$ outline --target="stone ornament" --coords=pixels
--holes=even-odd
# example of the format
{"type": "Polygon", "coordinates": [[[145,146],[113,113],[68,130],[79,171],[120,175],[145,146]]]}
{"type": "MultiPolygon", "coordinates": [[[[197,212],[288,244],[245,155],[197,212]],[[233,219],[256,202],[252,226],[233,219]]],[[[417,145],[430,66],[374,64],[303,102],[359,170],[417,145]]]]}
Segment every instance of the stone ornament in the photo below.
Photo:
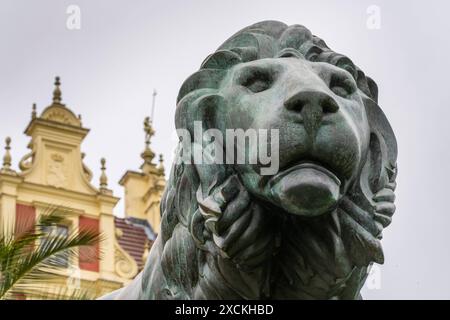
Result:
{"type": "Polygon", "coordinates": [[[69,178],[69,169],[65,160],[64,156],[58,153],[51,153],[48,161],[47,176],[47,182],[48,184],[57,188],[65,188],[68,186],[69,178]]]}
{"type": "Polygon", "coordinates": [[[194,121],[201,121],[207,129],[278,129],[280,133],[279,150],[280,171],[272,176],[259,175],[260,164],[198,165],[177,161],[173,166],[161,204],[162,221],[160,233],[152,248],[144,270],[129,286],[107,297],[118,299],[361,299],[360,290],[373,263],[383,263],[384,259],[381,244],[382,230],[390,224],[394,210],[397,148],[395,136],[388,121],[377,102],[378,92],[377,85],[347,57],[332,50],[323,41],[301,25],[288,26],[278,21],[264,21],[245,28],[230,38],[203,62],[200,69],[185,81],[179,92],[176,115],[176,127],[192,131],[194,121]]]}
{"type": "MultiPolygon", "coordinates": [[[[76,127],[82,127],[81,116],[77,116],[69,109],[62,102],[62,93],[60,88],[61,84],[59,77],[55,77],[55,83],[54,81],[55,88],[53,94],[52,104],[45,109],[42,113],[40,119],[51,121],[55,123],[60,123],[71,126],[76,127]]],[[[36,106],[37,105],[33,104],[32,119],[37,119],[36,106]]]]}
{"type": "Polygon", "coordinates": [[[11,139],[10,137],[6,137],[5,142],[5,154],[3,158],[3,165],[2,170],[6,171],[10,171],[11,169],[12,161],[12,157],[10,152],[11,148],[11,139]]]}

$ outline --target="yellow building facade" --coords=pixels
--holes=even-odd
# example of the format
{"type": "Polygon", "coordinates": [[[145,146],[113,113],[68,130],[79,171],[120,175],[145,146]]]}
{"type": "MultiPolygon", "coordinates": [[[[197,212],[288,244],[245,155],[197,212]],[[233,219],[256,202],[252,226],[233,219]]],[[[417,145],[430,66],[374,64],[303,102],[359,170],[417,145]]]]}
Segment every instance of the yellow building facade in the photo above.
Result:
{"type": "MultiPolygon", "coordinates": [[[[126,285],[142,268],[151,245],[159,231],[160,216],[159,205],[165,182],[162,158],[159,165],[153,163],[154,154],[150,148],[150,138],[154,133],[148,118],[145,122],[145,149],[142,155],[144,161],[140,171],[127,171],[120,182],[125,191],[125,218],[119,218],[114,215],[114,209],[120,199],[108,188],[108,181],[106,173],[106,160],[100,159],[101,176],[97,187],[94,183],[92,171],[83,163],[82,143],[90,130],[83,127],[81,117],[74,114],[61,100],[60,79],[56,77],[52,103],[39,114],[34,104],[31,119],[24,133],[30,138],[29,151],[19,162],[18,171],[12,169],[12,161],[10,153],[11,140],[7,138],[3,165],[0,171],[0,226],[5,234],[20,219],[37,219],[40,215],[49,213],[49,208],[54,208],[64,214],[64,223],[59,227],[67,231],[88,228],[98,231],[103,235],[103,239],[95,249],[99,258],[87,260],[83,258],[81,252],[75,261],[68,261],[67,267],[61,267],[58,273],[62,284],[73,285],[93,291],[93,296],[100,296],[126,285]]],[[[31,293],[24,298],[34,298],[31,293]]]]}

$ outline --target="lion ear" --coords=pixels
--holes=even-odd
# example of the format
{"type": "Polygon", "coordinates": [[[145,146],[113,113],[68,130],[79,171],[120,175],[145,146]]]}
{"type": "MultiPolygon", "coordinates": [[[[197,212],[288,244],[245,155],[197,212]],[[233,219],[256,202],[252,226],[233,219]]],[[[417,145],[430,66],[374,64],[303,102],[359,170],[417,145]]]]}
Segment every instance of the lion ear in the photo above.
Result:
{"type": "Polygon", "coordinates": [[[200,180],[203,194],[207,194],[212,187],[223,180],[227,173],[224,165],[222,132],[224,125],[223,113],[221,112],[225,105],[225,98],[219,94],[209,91],[202,91],[198,91],[199,96],[188,96],[184,99],[191,99],[191,101],[182,99],[176,118],[177,120],[177,129],[187,129],[190,133],[192,156],[191,160],[195,167],[200,180]]]}
{"type": "Polygon", "coordinates": [[[175,120],[177,129],[187,129],[193,136],[195,122],[201,122],[203,131],[204,130],[217,127],[220,123],[216,122],[221,120],[216,116],[220,112],[219,110],[224,104],[224,98],[218,94],[216,90],[204,89],[200,89],[186,96],[178,103],[176,113],[175,120]]]}
{"type": "Polygon", "coordinates": [[[393,131],[384,113],[375,101],[365,95],[364,102],[367,116],[370,128],[370,139],[369,148],[366,160],[361,172],[359,183],[356,184],[352,194],[353,200],[367,212],[375,212],[376,202],[376,194],[384,189],[390,189],[394,191],[395,187],[397,152],[397,142],[393,131]]]}
{"type": "Polygon", "coordinates": [[[220,111],[221,107],[224,105],[225,101],[224,97],[218,94],[208,94],[210,95],[205,95],[198,99],[194,104],[195,112],[199,120],[203,122],[204,126],[206,127],[205,130],[213,128],[217,128],[218,125],[220,125],[219,120],[217,116],[220,111]]]}
{"type": "MultiPolygon", "coordinates": [[[[376,136],[380,141],[383,146],[382,150],[384,165],[395,166],[397,159],[397,142],[392,128],[387,118],[382,110],[375,101],[369,98],[365,98],[364,103],[369,124],[372,135],[376,136]]],[[[371,85],[371,90],[375,90],[371,85]]]]}
{"type": "Polygon", "coordinates": [[[186,96],[190,93],[202,89],[216,89],[219,87],[220,83],[227,74],[228,70],[224,69],[201,69],[187,78],[183,83],[179,91],[177,99],[177,104],[186,96]]]}

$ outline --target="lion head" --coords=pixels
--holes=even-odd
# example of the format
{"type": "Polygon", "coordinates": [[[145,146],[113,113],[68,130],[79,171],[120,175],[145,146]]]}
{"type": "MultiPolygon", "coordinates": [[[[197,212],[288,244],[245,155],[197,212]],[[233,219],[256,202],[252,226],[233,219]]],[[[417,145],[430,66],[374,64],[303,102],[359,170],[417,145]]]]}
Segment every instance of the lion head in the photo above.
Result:
{"type": "MultiPolygon", "coordinates": [[[[368,77],[347,57],[331,50],[323,41],[301,25],[288,26],[277,21],[265,21],[245,28],[234,35],[204,61],[199,70],[182,83],[177,102],[176,127],[194,133],[194,122],[201,121],[205,128],[224,132],[229,129],[279,130],[279,171],[271,176],[260,173],[267,164],[257,163],[198,164],[181,160],[174,163],[161,206],[162,218],[161,233],[153,248],[140,281],[139,297],[162,299],[230,299],[291,298],[356,299],[372,262],[382,263],[381,232],[390,222],[395,209],[394,198],[397,148],[394,134],[377,101],[378,90],[375,82],[368,77]]],[[[255,153],[257,146],[249,144],[246,150],[247,155],[255,153]]],[[[183,156],[179,148],[178,161],[183,156]]]]}

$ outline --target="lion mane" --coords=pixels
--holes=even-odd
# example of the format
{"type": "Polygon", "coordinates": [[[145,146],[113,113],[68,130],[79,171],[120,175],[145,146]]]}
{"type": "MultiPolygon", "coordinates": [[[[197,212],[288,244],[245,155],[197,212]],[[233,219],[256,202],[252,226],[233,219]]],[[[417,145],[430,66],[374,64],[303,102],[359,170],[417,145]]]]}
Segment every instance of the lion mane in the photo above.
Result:
{"type": "Polygon", "coordinates": [[[331,213],[307,219],[287,214],[274,216],[273,212],[281,209],[271,207],[248,193],[239,181],[239,176],[231,165],[198,165],[175,160],[161,204],[162,221],[160,234],[153,247],[143,273],[138,277],[135,291],[139,299],[358,299],[372,263],[384,263],[379,229],[388,225],[395,210],[394,200],[397,148],[395,137],[390,125],[377,103],[378,90],[375,82],[364,74],[349,58],[330,49],[323,40],[315,36],[306,28],[300,25],[289,26],[278,21],[264,21],[245,28],[231,37],[203,62],[199,71],[190,76],[181,87],[177,100],[176,127],[191,130],[193,121],[199,120],[211,127],[215,125],[206,108],[202,108],[206,101],[208,109],[218,102],[217,94],[221,81],[231,67],[244,62],[276,57],[294,50],[310,61],[328,63],[348,71],[354,78],[363,101],[371,132],[369,150],[357,180],[331,213]],[[221,215],[230,199],[238,193],[248,200],[243,214],[228,221],[229,228],[237,235],[225,244],[215,241],[221,215]],[[227,251],[234,242],[248,241],[241,246],[244,255],[234,258],[227,251]],[[258,230],[261,236],[251,236],[247,229],[258,230]]]}

